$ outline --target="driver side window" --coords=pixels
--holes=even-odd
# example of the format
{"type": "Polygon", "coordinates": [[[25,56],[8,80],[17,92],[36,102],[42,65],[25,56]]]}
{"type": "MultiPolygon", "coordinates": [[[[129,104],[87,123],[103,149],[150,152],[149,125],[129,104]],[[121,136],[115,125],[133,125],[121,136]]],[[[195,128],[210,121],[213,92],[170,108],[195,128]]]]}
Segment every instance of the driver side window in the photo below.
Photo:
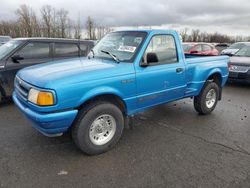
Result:
{"type": "Polygon", "coordinates": [[[169,35],[155,35],[151,40],[144,54],[143,60],[152,65],[153,64],[168,64],[177,63],[178,61],[176,49],[175,40],[173,36],[169,35]]]}

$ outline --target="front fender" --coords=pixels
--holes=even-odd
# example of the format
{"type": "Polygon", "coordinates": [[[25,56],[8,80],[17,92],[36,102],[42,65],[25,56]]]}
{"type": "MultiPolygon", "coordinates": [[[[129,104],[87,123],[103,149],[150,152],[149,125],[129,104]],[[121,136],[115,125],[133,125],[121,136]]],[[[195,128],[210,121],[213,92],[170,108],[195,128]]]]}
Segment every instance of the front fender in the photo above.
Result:
{"type": "Polygon", "coordinates": [[[110,94],[115,95],[122,99],[124,98],[123,94],[118,90],[114,88],[106,86],[101,87],[95,88],[89,91],[83,95],[79,102],[81,104],[82,104],[91,99],[98,96],[110,94]]]}

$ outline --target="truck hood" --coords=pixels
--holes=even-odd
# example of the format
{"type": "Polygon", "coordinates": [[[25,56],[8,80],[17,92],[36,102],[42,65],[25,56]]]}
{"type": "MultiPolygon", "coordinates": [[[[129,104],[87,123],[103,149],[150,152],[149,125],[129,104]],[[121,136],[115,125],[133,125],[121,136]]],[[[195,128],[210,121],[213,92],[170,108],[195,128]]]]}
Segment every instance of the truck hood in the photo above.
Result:
{"type": "Polygon", "coordinates": [[[96,58],[91,59],[83,58],[85,59],[78,58],[73,59],[51,62],[43,64],[33,66],[20,70],[17,74],[18,77],[27,82],[35,86],[43,88],[52,89],[54,88],[54,85],[71,84],[87,81],[91,81],[111,77],[119,76],[127,74],[131,74],[134,73],[134,67],[132,63],[117,63],[113,61],[109,60],[95,59],[96,58]]]}
{"type": "Polygon", "coordinates": [[[239,49],[224,49],[221,53],[223,56],[224,54],[227,55],[227,54],[230,55],[234,54],[239,51],[239,49]]]}
{"type": "Polygon", "coordinates": [[[232,56],[234,57],[230,57],[230,64],[244,65],[248,65],[249,67],[250,63],[250,57],[244,57],[236,56],[232,56]]]}

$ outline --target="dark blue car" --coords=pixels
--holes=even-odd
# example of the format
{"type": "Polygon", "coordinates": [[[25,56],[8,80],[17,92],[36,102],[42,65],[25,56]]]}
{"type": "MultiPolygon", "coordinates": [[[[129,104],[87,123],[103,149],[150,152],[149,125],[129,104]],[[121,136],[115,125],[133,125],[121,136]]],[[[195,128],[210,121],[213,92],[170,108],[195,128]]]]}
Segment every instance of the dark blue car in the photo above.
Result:
{"type": "Polygon", "coordinates": [[[8,97],[12,94],[14,87],[14,79],[17,71],[25,67],[52,61],[70,58],[86,56],[93,47],[95,43],[94,41],[76,40],[71,39],[33,38],[24,38],[20,39],[15,39],[8,42],[0,47],[0,102],[8,97]]]}

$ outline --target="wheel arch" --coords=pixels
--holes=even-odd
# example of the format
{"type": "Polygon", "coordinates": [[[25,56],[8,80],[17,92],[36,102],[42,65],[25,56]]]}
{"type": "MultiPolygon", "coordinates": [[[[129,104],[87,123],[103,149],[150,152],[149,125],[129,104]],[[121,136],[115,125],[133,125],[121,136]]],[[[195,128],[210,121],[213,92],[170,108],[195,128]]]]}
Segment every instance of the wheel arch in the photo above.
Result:
{"type": "Polygon", "coordinates": [[[116,92],[102,92],[94,91],[96,92],[91,92],[91,94],[87,94],[82,98],[80,106],[77,108],[80,109],[84,108],[84,106],[88,105],[96,101],[106,101],[114,104],[119,107],[122,111],[124,115],[127,115],[127,105],[126,103],[121,96],[121,95],[116,92]]]}
{"type": "Polygon", "coordinates": [[[221,100],[222,96],[222,76],[221,72],[217,70],[218,71],[213,71],[213,72],[209,74],[208,79],[207,77],[206,82],[208,81],[213,82],[214,82],[218,85],[219,89],[219,100],[221,100]]]}
{"type": "Polygon", "coordinates": [[[219,72],[213,72],[213,74],[212,72],[206,80],[208,81],[212,81],[216,83],[219,87],[222,87],[222,74],[219,72]]]}

